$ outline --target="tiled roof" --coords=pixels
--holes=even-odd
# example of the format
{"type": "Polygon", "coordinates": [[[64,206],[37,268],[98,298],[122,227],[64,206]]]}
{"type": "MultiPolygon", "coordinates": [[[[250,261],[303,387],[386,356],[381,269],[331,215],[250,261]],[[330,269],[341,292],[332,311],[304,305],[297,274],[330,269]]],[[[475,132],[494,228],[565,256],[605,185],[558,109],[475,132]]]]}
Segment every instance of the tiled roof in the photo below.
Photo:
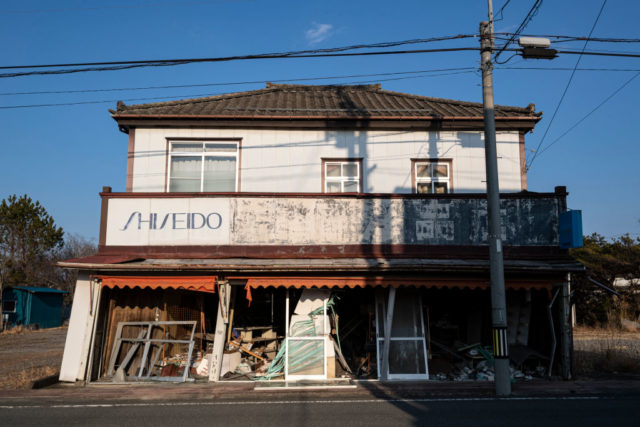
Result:
{"type": "MultiPolygon", "coordinates": [[[[331,85],[319,86],[274,84],[268,83],[266,88],[252,91],[233,93],[215,96],[147,104],[127,105],[118,101],[117,110],[110,110],[114,118],[127,117],[254,118],[330,118],[343,119],[364,117],[371,118],[408,119],[426,117],[479,118],[483,116],[482,104],[421,96],[383,90],[380,85],[337,86],[331,85]]],[[[496,106],[495,112],[496,118],[539,119],[541,113],[536,113],[534,104],[524,107],[496,106]]]]}

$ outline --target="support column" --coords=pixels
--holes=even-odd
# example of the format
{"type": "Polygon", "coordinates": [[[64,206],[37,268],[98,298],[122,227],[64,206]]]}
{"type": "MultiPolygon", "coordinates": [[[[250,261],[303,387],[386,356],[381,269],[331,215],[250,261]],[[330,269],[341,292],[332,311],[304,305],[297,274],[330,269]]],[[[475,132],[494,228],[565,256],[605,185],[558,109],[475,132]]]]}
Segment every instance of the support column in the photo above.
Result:
{"type": "Polygon", "coordinates": [[[226,343],[226,338],[227,326],[229,322],[229,310],[231,289],[227,280],[220,280],[218,288],[219,294],[219,300],[213,348],[209,363],[209,381],[215,382],[219,381],[223,356],[224,352],[224,347],[226,343]]]}
{"type": "Polygon", "coordinates": [[[388,380],[389,374],[389,362],[390,340],[394,310],[396,289],[393,287],[389,287],[388,303],[384,325],[384,345],[380,371],[382,380],[388,380]]]}
{"type": "Polygon", "coordinates": [[[563,379],[568,380],[572,379],[572,366],[573,340],[571,314],[570,291],[570,276],[568,273],[567,280],[562,285],[561,291],[560,310],[561,319],[560,324],[561,360],[561,374],[563,379]]]}

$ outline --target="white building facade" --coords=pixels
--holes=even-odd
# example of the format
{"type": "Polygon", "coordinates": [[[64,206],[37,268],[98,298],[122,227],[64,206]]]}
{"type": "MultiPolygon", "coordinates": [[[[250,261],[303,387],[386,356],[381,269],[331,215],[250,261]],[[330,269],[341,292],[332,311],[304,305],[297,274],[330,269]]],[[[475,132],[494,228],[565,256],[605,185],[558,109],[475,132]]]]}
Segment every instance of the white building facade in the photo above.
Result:
{"type": "MultiPolygon", "coordinates": [[[[481,104],[383,91],[380,86],[305,86],[268,84],[265,89],[198,99],[129,106],[119,103],[112,116],[128,136],[127,183],[124,193],[104,187],[98,255],[60,263],[80,271],[60,378],[64,381],[101,381],[186,380],[198,377],[216,381],[244,376],[258,381],[347,378],[429,379],[429,360],[448,357],[431,348],[431,341],[490,343],[488,268],[483,121],[481,104]]],[[[506,283],[513,307],[520,307],[508,342],[548,353],[553,332],[541,327],[530,333],[529,323],[544,317],[554,285],[565,282],[568,272],[580,269],[558,245],[558,215],[566,209],[566,192],[562,186],[551,193],[526,193],[524,138],[541,117],[530,107],[496,107],[498,163],[502,204],[506,283]]]]}

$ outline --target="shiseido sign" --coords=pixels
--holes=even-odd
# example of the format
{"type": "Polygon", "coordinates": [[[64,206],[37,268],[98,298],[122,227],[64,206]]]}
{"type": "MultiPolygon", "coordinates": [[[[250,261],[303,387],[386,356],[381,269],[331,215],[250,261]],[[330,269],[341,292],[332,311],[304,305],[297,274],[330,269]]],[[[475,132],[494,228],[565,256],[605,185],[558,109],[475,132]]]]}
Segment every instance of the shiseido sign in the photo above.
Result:
{"type": "Polygon", "coordinates": [[[180,198],[158,199],[152,198],[146,199],[133,198],[129,199],[109,199],[107,223],[106,245],[210,245],[229,244],[229,199],[203,198],[184,199],[180,198]]]}
{"type": "Polygon", "coordinates": [[[139,230],[145,229],[154,230],[161,230],[166,227],[174,230],[187,229],[199,229],[208,228],[214,230],[220,228],[222,224],[222,215],[217,212],[210,212],[206,213],[196,212],[176,212],[161,214],[154,212],[148,214],[137,211],[133,211],[121,231],[126,231],[130,226],[139,230]]]}

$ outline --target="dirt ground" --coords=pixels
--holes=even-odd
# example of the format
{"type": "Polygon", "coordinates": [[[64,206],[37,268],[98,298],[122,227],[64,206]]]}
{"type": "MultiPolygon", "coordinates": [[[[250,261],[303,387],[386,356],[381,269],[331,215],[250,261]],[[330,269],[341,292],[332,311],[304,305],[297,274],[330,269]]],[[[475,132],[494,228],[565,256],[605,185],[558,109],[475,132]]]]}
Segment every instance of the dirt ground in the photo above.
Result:
{"type": "Polygon", "coordinates": [[[60,327],[33,331],[25,330],[20,332],[8,331],[0,334],[0,389],[13,389],[28,388],[32,381],[59,373],[65,340],[68,327],[60,327]]]}

